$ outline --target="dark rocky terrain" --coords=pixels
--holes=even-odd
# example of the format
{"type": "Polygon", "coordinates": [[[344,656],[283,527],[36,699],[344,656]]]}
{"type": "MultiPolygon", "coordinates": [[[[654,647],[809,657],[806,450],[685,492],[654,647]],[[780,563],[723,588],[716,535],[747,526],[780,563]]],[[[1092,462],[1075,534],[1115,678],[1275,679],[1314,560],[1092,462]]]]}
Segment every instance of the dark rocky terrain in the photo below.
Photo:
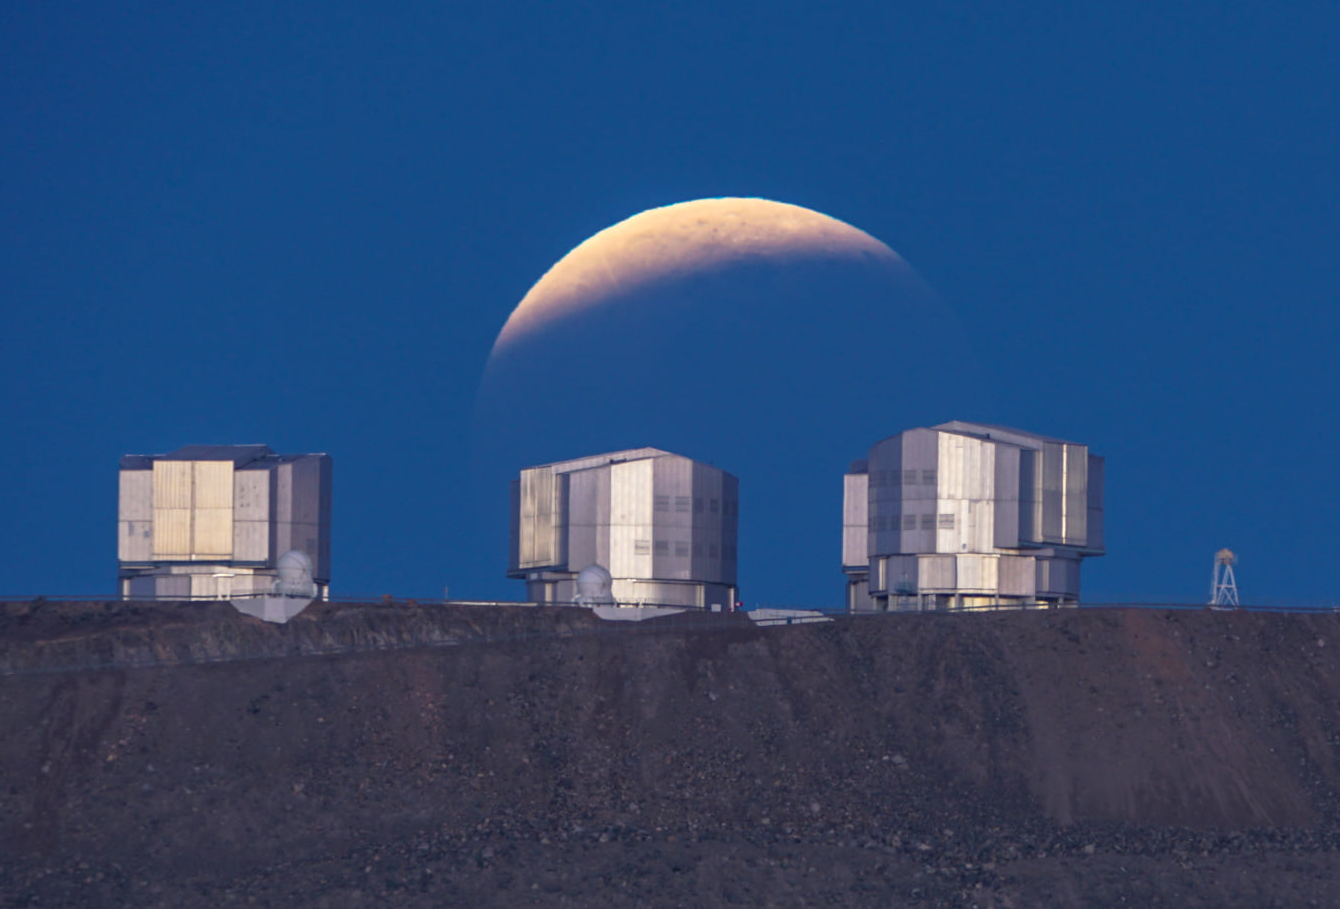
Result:
{"type": "Polygon", "coordinates": [[[9,906],[979,906],[1337,906],[1340,877],[1340,616],[1117,609],[853,618],[818,625],[760,628],[737,616],[677,617],[634,626],[600,622],[582,609],[317,604],[287,626],[270,626],[217,604],[38,603],[0,606],[0,905],[9,906]]]}

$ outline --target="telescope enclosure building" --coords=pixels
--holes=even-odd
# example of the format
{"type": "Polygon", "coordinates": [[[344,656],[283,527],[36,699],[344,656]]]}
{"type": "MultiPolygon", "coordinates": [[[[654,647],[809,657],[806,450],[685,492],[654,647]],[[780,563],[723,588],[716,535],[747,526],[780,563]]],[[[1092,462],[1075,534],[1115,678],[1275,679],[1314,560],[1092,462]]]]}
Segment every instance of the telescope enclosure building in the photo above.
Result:
{"type": "Polygon", "coordinates": [[[729,611],[737,597],[738,478],[709,465],[654,448],[639,448],[526,468],[511,484],[511,527],[508,577],[526,581],[527,598],[533,602],[603,602],[608,604],[684,606],[729,611]],[[607,571],[609,591],[595,594],[588,588],[592,578],[604,578],[607,571]],[[577,582],[584,569],[603,569],[587,572],[582,590],[577,582]]]}
{"type": "Polygon", "coordinates": [[[855,612],[1078,604],[1081,559],[1103,554],[1103,459],[1083,445],[1004,427],[955,421],[933,427],[908,430],[873,445],[866,459],[854,462],[844,478],[843,568],[847,578],[847,609],[855,612]]]}
{"type": "Polygon", "coordinates": [[[119,587],[123,599],[224,599],[270,593],[279,577],[280,559],[294,550],[306,556],[319,598],[327,597],[330,575],[332,460],[327,454],[276,454],[265,445],[192,446],[163,455],[125,455],[120,462],[118,525],[119,587]]]}

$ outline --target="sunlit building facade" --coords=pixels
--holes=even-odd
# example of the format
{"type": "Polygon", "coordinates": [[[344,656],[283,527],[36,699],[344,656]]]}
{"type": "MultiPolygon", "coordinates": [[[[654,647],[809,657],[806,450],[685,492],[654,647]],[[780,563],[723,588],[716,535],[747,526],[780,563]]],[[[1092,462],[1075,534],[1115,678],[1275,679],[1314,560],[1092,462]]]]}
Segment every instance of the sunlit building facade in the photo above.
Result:
{"type": "Polygon", "coordinates": [[[654,448],[640,448],[526,468],[512,484],[509,577],[524,581],[530,602],[579,602],[590,594],[577,584],[579,577],[606,579],[608,603],[620,605],[666,605],[728,610],[737,598],[738,479],[718,468],[654,448]]]}
{"type": "Polygon", "coordinates": [[[956,421],[932,427],[909,430],[874,444],[867,458],[853,463],[844,479],[843,569],[847,577],[847,607],[852,611],[958,609],[994,606],[1053,606],[1079,603],[1081,559],[1103,554],[1103,458],[1089,453],[1087,446],[1002,427],[956,421]]]}
{"type": "Polygon", "coordinates": [[[326,454],[279,455],[264,445],[188,446],[166,455],[126,455],[121,459],[119,481],[118,536],[119,584],[122,598],[220,599],[269,593],[279,578],[280,559],[290,552],[301,552],[309,566],[318,596],[327,596],[330,576],[332,461],[326,454]]]}

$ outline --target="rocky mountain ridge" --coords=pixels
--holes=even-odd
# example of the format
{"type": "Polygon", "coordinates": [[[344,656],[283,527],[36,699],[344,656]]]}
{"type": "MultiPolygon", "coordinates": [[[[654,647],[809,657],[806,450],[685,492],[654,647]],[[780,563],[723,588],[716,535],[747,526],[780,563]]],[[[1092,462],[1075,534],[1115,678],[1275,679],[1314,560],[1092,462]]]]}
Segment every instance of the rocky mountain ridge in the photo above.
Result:
{"type": "Polygon", "coordinates": [[[0,615],[0,763],[0,901],[6,905],[175,905],[243,899],[289,905],[817,905],[1324,905],[1340,865],[1340,616],[1110,609],[853,617],[816,625],[758,628],[739,616],[681,616],[633,625],[601,622],[584,609],[383,604],[316,604],[286,626],[267,625],[220,604],[8,603],[0,615]]]}

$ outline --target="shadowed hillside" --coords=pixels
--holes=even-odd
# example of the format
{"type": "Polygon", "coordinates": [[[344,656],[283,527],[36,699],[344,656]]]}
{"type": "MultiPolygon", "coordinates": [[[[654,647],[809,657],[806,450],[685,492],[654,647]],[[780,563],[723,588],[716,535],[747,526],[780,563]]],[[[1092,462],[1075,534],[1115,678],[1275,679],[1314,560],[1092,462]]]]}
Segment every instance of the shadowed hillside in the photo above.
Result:
{"type": "Polygon", "coordinates": [[[221,605],[9,604],[0,627],[0,780],[0,901],[7,905],[175,905],[249,898],[291,905],[759,905],[1069,905],[1325,905],[1339,871],[1340,617],[1125,609],[867,617],[809,626],[758,628],[739,616],[678,618],[633,626],[600,622],[581,609],[317,605],[285,627],[266,625],[221,605]]]}

